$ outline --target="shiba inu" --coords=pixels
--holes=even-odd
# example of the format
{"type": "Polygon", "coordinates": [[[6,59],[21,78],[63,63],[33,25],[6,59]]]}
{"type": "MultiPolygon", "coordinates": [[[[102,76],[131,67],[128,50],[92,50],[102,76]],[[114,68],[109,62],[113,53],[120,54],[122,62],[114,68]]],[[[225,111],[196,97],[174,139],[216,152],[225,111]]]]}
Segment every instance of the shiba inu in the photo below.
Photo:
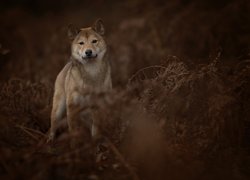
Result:
{"type": "MultiPolygon", "coordinates": [[[[71,132],[77,128],[77,123],[74,119],[74,109],[77,107],[81,107],[86,106],[87,100],[85,95],[91,92],[104,92],[112,89],[111,70],[109,62],[106,56],[107,46],[104,37],[105,29],[102,20],[98,19],[92,27],[77,29],[72,26],[69,26],[68,34],[71,41],[71,55],[70,60],[61,71],[56,78],[51,116],[51,126],[48,141],[52,141],[54,140],[57,127],[61,120],[66,116],[69,132],[71,132]]],[[[90,130],[93,137],[98,134],[98,128],[94,119],[92,119],[90,130]]]]}

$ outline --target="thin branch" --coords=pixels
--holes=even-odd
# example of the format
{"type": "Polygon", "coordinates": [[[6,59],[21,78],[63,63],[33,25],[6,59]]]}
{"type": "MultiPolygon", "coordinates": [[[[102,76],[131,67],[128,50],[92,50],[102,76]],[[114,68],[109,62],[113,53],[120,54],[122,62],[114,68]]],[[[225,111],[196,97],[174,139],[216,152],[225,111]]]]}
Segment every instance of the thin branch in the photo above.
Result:
{"type": "MultiPolygon", "coordinates": [[[[35,133],[40,135],[44,137],[47,137],[45,134],[37,130],[23,126],[20,127],[22,127],[27,130],[35,133]]],[[[17,125],[19,126],[21,125],[17,125]]]]}
{"type": "Polygon", "coordinates": [[[20,128],[22,130],[34,139],[38,141],[40,139],[38,137],[33,134],[34,133],[29,132],[29,130],[27,130],[24,126],[16,125],[16,127],[20,128]]]}
{"type": "Polygon", "coordinates": [[[136,173],[135,173],[133,169],[130,165],[124,158],[117,148],[115,146],[107,137],[104,137],[107,142],[108,142],[109,146],[114,153],[123,165],[127,168],[134,180],[140,180],[140,179],[136,173]]]}

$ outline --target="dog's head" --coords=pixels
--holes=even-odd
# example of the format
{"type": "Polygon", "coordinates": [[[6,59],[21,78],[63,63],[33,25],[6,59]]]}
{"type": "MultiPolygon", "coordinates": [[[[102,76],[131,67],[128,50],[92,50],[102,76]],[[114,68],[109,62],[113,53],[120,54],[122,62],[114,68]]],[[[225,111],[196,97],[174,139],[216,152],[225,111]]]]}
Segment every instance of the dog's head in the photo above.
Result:
{"type": "Polygon", "coordinates": [[[69,38],[70,38],[72,42],[71,49],[72,57],[77,60],[84,64],[89,63],[91,63],[95,61],[100,61],[102,60],[107,48],[106,42],[105,42],[103,37],[105,32],[104,26],[102,20],[98,19],[94,24],[92,27],[77,29],[71,25],[69,27],[68,32],[69,38]]]}

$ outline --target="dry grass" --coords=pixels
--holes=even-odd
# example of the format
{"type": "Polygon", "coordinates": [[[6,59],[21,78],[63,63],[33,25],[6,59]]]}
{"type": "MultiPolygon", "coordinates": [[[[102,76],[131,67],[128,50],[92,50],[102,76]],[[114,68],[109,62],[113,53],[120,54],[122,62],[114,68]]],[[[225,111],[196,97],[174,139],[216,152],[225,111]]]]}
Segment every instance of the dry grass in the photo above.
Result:
{"type": "MultiPolygon", "coordinates": [[[[65,35],[65,25],[69,21],[80,24],[85,16],[86,24],[95,18],[90,10],[83,11],[69,8],[63,9],[55,15],[40,14],[37,18],[30,12],[12,8],[1,12],[1,19],[5,28],[0,29],[1,34],[0,59],[1,70],[0,97],[0,179],[146,179],[244,179],[250,179],[250,163],[249,145],[250,132],[250,93],[250,80],[249,33],[248,12],[250,5],[245,1],[214,2],[201,4],[197,1],[193,2],[172,1],[166,2],[144,2],[139,0],[134,2],[114,3],[116,17],[103,6],[95,15],[103,17],[110,33],[106,36],[110,46],[110,58],[112,67],[114,90],[106,94],[90,94],[90,106],[83,109],[76,109],[76,118],[85,113],[93,113],[98,120],[106,143],[100,154],[96,154],[97,146],[91,139],[88,131],[84,128],[70,135],[65,128],[59,132],[55,144],[46,144],[46,138],[49,125],[54,78],[69,58],[69,45],[65,35]],[[78,139],[78,146],[73,149],[68,147],[73,139],[78,139]],[[16,18],[28,20],[21,24],[16,18]],[[11,25],[15,27],[15,31],[7,29],[11,25]],[[127,16],[127,10],[131,10],[131,15],[127,16]],[[21,44],[14,43],[14,39],[21,44]]],[[[98,3],[91,3],[90,8],[97,7],[98,3]]],[[[44,0],[43,9],[48,2],[44,0]]]]}

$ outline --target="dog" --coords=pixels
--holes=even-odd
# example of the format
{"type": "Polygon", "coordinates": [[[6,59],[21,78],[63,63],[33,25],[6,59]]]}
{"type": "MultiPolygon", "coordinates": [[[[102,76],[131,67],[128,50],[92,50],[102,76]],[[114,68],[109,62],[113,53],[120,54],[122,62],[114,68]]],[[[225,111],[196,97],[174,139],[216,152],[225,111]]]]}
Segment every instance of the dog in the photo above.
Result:
{"type": "MultiPolygon", "coordinates": [[[[87,100],[86,94],[93,92],[106,92],[112,90],[111,69],[107,56],[107,45],[104,38],[105,30],[102,20],[99,19],[95,21],[94,26],[78,29],[71,25],[68,27],[68,35],[71,42],[71,53],[70,62],[68,62],[58,75],[56,79],[55,84],[51,117],[51,126],[48,141],[54,141],[57,128],[59,123],[66,117],[69,131],[70,133],[77,129],[78,123],[74,119],[74,109],[77,107],[81,107],[86,106],[87,100]]],[[[90,130],[92,137],[96,137],[99,133],[96,120],[92,119],[90,130]]]]}

